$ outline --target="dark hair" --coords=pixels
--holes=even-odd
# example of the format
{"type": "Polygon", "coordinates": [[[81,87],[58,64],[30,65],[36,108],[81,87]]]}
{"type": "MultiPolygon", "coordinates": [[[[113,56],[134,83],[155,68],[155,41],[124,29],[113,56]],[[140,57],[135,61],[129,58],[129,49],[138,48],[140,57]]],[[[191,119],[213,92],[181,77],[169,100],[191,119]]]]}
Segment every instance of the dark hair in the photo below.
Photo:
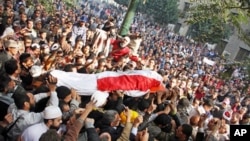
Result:
{"type": "Polygon", "coordinates": [[[140,99],[142,100],[138,103],[138,108],[140,111],[144,111],[145,109],[149,108],[150,104],[151,104],[149,100],[144,99],[140,99]]]}
{"type": "Polygon", "coordinates": [[[43,133],[39,139],[39,141],[61,141],[61,137],[60,137],[55,129],[50,129],[48,130],[44,133],[43,133]]]}
{"type": "Polygon", "coordinates": [[[64,107],[65,106],[69,104],[62,100],[59,100],[59,107],[61,110],[62,112],[64,107]]]}
{"type": "Polygon", "coordinates": [[[5,69],[5,72],[10,75],[14,74],[15,72],[18,68],[18,64],[17,60],[13,59],[9,59],[11,60],[6,61],[4,65],[5,69]]]}
{"type": "Polygon", "coordinates": [[[71,94],[71,91],[68,87],[64,86],[60,86],[56,88],[56,90],[58,98],[63,100],[65,98],[71,94]]]}
{"type": "Polygon", "coordinates": [[[188,140],[188,139],[192,134],[193,129],[191,125],[186,124],[182,124],[184,125],[180,125],[182,126],[182,130],[183,134],[187,135],[186,136],[186,140],[188,140]]]}
{"type": "Polygon", "coordinates": [[[105,53],[103,52],[99,52],[97,57],[105,56],[105,53]]]}
{"type": "Polygon", "coordinates": [[[20,64],[21,64],[28,61],[28,59],[32,56],[28,53],[25,53],[21,54],[19,58],[20,62],[20,64]]]}
{"type": "Polygon", "coordinates": [[[209,107],[213,107],[214,106],[214,102],[210,99],[205,99],[204,102],[203,106],[204,105],[205,105],[209,107]]]}
{"type": "Polygon", "coordinates": [[[5,89],[8,85],[11,80],[12,79],[8,76],[9,75],[5,73],[1,73],[0,76],[0,92],[4,92],[5,90],[5,89]]]}
{"type": "Polygon", "coordinates": [[[172,126],[171,121],[172,119],[169,115],[165,114],[159,114],[161,115],[157,116],[155,120],[154,119],[154,123],[158,126],[161,125],[161,128],[163,131],[168,133],[171,132],[172,126]]]}
{"type": "Polygon", "coordinates": [[[72,64],[67,64],[66,66],[65,64],[63,71],[68,72],[72,72],[74,67],[76,67],[72,64]]]}
{"type": "Polygon", "coordinates": [[[24,107],[24,103],[26,102],[30,102],[30,99],[28,95],[26,94],[28,93],[22,94],[24,93],[14,93],[12,97],[14,100],[14,102],[17,108],[19,109],[23,109],[24,107]]]}

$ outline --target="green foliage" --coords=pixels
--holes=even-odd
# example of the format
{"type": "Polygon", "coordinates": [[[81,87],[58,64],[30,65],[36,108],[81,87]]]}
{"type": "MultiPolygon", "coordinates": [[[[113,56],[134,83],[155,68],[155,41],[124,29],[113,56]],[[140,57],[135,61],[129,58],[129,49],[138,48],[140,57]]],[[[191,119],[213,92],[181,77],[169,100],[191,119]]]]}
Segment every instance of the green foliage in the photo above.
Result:
{"type": "MultiPolygon", "coordinates": [[[[250,4],[248,0],[189,0],[194,3],[193,4],[188,13],[189,17],[188,17],[187,21],[190,25],[194,25],[203,23],[207,23],[207,21],[211,21],[211,19],[214,23],[214,25],[220,26],[219,30],[218,31],[214,31],[219,32],[223,31],[223,33],[227,33],[225,30],[224,26],[229,24],[233,26],[238,32],[239,33],[239,37],[249,45],[250,45],[250,37],[246,31],[242,28],[242,24],[247,24],[249,21],[250,8],[250,4]],[[221,26],[218,24],[222,23],[222,25],[221,26]],[[215,19],[219,19],[219,21],[217,20],[215,19]]],[[[222,33],[218,33],[216,34],[220,34],[222,33]]],[[[221,36],[225,37],[225,35],[221,36]]]]}
{"type": "Polygon", "coordinates": [[[208,19],[204,21],[201,21],[195,22],[190,26],[189,31],[190,29],[189,33],[192,38],[198,42],[201,42],[206,43],[204,42],[213,43],[219,43],[220,40],[228,38],[231,33],[229,32],[231,31],[230,26],[219,19],[217,18],[213,18],[215,19],[208,19]]]}
{"type": "MultiPolygon", "coordinates": [[[[48,13],[54,13],[55,11],[54,7],[53,6],[53,0],[39,0],[39,1],[45,8],[48,13]]],[[[63,4],[64,2],[67,8],[72,8],[76,6],[76,1],[78,0],[62,0],[63,4]]]]}
{"type": "MultiPolygon", "coordinates": [[[[138,11],[144,14],[147,14],[149,17],[153,17],[154,21],[159,23],[162,24],[166,24],[171,23],[173,24],[177,22],[178,18],[178,7],[177,0],[146,0],[146,3],[145,0],[141,0],[141,4],[138,7],[138,11]]],[[[118,3],[127,6],[130,0],[114,0],[118,3]]]]}
{"type": "Polygon", "coordinates": [[[128,6],[130,0],[114,0],[115,2],[121,5],[128,6]]]}

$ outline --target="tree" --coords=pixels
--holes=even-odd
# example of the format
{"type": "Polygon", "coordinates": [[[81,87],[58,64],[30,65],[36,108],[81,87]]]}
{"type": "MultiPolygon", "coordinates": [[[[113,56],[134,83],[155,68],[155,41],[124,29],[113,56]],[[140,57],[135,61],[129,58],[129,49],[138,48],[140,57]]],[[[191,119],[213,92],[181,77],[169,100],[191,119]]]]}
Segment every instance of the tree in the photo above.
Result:
{"type": "Polygon", "coordinates": [[[136,13],[136,10],[140,1],[141,0],[130,0],[130,3],[126,14],[121,27],[119,34],[123,36],[128,35],[129,31],[129,29],[133,21],[134,17],[136,13]]]}
{"type": "MultiPolygon", "coordinates": [[[[200,23],[205,23],[214,19],[219,19],[221,23],[225,23],[229,25],[234,27],[238,32],[239,38],[249,45],[250,45],[250,37],[248,32],[245,31],[248,31],[244,29],[242,25],[247,24],[249,21],[250,8],[250,4],[248,0],[190,0],[193,4],[188,13],[189,18],[188,16],[187,22],[192,25],[194,25],[200,23]]],[[[217,20],[214,21],[218,22],[217,20]]],[[[220,29],[219,31],[216,32],[220,32],[220,29]]]]}
{"type": "Polygon", "coordinates": [[[167,24],[171,23],[173,24],[177,22],[178,18],[178,5],[177,0],[157,0],[157,2],[154,0],[146,0],[148,1],[144,4],[146,5],[140,5],[139,7],[139,11],[143,13],[146,13],[147,15],[151,15],[154,19],[157,22],[161,24],[167,24]]]}
{"type": "Polygon", "coordinates": [[[215,19],[208,19],[205,21],[200,21],[192,23],[192,24],[189,29],[189,36],[193,39],[198,42],[202,42],[203,43],[207,42],[212,44],[217,43],[222,39],[224,39],[228,38],[231,33],[231,29],[229,25],[225,23],[221,20],[217,18],[213,18],[215,19]]]}
{"type": "MultiPolygon", "coordinates": [[[[157,22],[161,24],[166,24],[171,23],[173,24],[177,22],[178,18],[178,5],[177,0],[140,0],[140,3],[138,7],[138,11],[144,14],[146,14],[150,17],[153,17],[154,21],[157,22]]],[[[127,6],[128,4],[128,0],[114,0],[119,4],[127,6]]]]}

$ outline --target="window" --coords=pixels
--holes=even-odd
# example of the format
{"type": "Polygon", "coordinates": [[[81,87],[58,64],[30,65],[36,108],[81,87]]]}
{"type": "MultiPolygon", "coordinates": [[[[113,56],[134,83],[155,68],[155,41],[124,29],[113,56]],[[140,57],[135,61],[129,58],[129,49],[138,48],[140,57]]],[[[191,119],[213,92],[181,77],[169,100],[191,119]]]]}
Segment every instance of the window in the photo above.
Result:
{"type": "Polygon", "coordinates": [[[188,9],[189,11],[190,5],[190,3],[189,2],[185,2],[184,4],[184,8],[183,10],[185,13],[188,9]]]}
{"type": "Polygon", "coordinates": [[[236,61],[240,61],[245,59],[250,55],[250,51],[242,48],[240,46],[240,50],[239,50],[237,55],[235,59],[236,61]]]}

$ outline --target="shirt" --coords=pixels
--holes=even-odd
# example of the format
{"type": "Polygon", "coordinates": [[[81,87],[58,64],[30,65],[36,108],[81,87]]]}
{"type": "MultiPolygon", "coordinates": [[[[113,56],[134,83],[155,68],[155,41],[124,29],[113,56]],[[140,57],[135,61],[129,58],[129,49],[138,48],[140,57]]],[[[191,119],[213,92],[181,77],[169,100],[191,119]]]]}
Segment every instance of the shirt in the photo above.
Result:
{"type": "Polygon", "coordinates": [[[21,136],[22,140],[23,141],[39,141],[39,139],[43,133],[44,133],[49,129],[45,124],[43,121],[42,123],[40,123],[33,125],[29,127],[25,130],[24,131],[21,136]]]}
{"type": "Polygon", "coordinates": [[[77,26],[73,26],[73,27],[72,35],[73,41],[72,45],[75,45],[75,41],[78,36],[81,36],[81,38],[83,41],[84,46],[86,42],[86,36],[87,28],[85,26],[81,27],[77,26]]]}
{"type": "MultiPolygon", "coordinates": [[[[27,111],[21,109],[11,111],[12,115],[13,113],[13,121],[14,121],[19,117],[20,117],[13,127],[12,128],[8,133],[8,137],[11,137],[11,140],[16,140],[19,135],[28,127],[37,123],[39,123],[43,121],[43,113],[38,113],[27,111]]],[[[47,104],[48,105],[58,106],[59,105],[59,101],[56,92],[51,92],[51,95],[49,100],[47,104]]]]}

